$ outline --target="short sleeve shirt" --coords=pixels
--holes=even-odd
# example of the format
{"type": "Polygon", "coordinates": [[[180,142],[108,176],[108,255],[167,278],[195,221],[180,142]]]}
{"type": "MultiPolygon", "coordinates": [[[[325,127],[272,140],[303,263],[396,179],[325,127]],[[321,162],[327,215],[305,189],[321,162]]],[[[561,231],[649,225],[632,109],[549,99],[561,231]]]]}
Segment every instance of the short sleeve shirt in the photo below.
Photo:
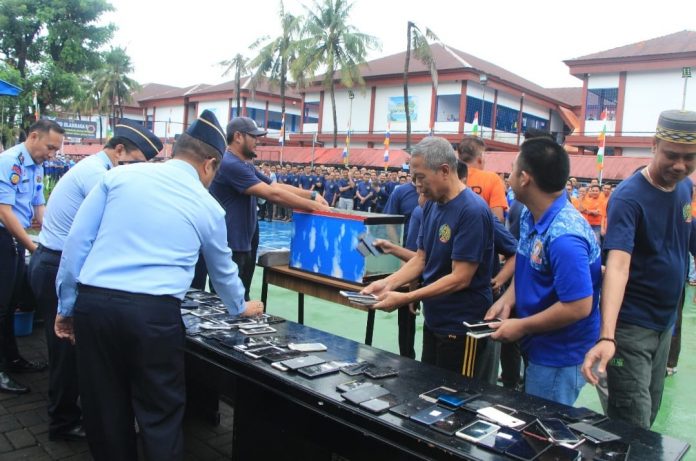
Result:
{"type": "MultiPolygon", "coordinates": [[[[15,146],[0,154],[0,204],[10,205],[14,214],[24,228],[30,227],[34,214],[33,206],[45,205],[43,186],[44,172],[43,166],[35,164],[25,147],[24,143],[15,146]]],[[[4,227],[1,223],[0,227],[4,227]]]]}
{"type": "Polygon", "coordinates": [[[568,303],[592,296],[592,309],[589,316],[560,329],[524,337],[521,342],[522,348],[532,363],[552,367],[563,367],[577,365],[583,361],[585,353],[596,343],[599,331],[599,312],[598,305],[601,282],[601,252],[591,228],[587,222],[568,200],[565,193],[557,198],[536,223],[531,213],[525,208],[520,218],[520,235],[515,268],[515,306],[518,317],[525,318],[537,314],[558,302],[568,303]]]}
{"type": "Polygon", "coordinates": [[[470,166],[466,183],[472,190],[482,197],[489,207],[494,208],[500,207],[506,210],[508,206],[504,182],[496,173],[489,171],[481,170],[470,166]]]}
{"type": "Polygon", "coordinates": [[[468,287],[449,294],[437,296],[423,300],[425,322],[429,329],[438,334],[465,334],[466,330],[462,322],[480,320],[492,303],[492,295],[490,285],[494,255],[493,228],[493,216],[487,205],[468,188],[460,192],[458,196],[444,204],[428,201],[423,208],[423,219],[418,240],[418,248],[424,251],[426,263],[423,273],[423,282],[426,286],[452,273],[452,261],[458,261],[476,263],[478,267],[468,287]]]}
{"type": "Polygon", "coordinates": [[[680,298],[688,271],[688,254],[692,217],[691,212],[692,182],[687,178],[678,184],[673,192],[665,192],[654,188],[641,173],[636,173],[620,184],[609,199],[607,229],[603,250],[620,250],[631,254],[630,269],[622,306],[619,313],[619,321],[658,331],[664,331],[674,323],[680,298]]]}
{"type": "Polygon", "coordinates": [[[244,161],[230,152],[226,152],[224,156],[220,167],[209,189],[210,193],[216,198],[225,211],[228,244],[232,251],[246,252],[251,250],[251,244],[257,223],[257,200],[255,196],[245,194],[246,190],[262,182],[271,185],[271,180],[256,169],[252,163],[244,161]]]}

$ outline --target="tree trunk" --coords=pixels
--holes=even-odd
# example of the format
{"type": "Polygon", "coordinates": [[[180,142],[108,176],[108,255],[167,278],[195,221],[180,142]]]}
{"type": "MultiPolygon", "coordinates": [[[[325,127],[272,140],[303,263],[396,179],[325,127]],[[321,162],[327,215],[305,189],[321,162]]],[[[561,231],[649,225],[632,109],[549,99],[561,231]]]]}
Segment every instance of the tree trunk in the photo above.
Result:
{"type": "Polygon", "coordinates": [[[236,113],[237,117],[241,115],[241,97],[240,93],[241,89],[241,84],[240,80],[241,76],[241,67],[237,66],[235,75],[236,81],[235,94],[236,92],[236,113]]]}
{"type": "Polygon", "coordinates": [[[335,84],[333,80],[333,74],[332,72],[330,90],[331,101],[332,105],[333,127],[333,147],[336,148],[337,146],[337,115],[335,99],[335,84]]]}
{"type": "Polygon", "coordinates": [[[409,106],[408,95],[408,72],[410,60],[411,46],[411,37],[412,33],[411,31],[412,23],[409,21],[407,28],[407,48],[405,57],[405,61],[403,78],[404,100],[404,107],[406,123],[406,150],[408,151],[411,146],[411,123],[409,106]]]}

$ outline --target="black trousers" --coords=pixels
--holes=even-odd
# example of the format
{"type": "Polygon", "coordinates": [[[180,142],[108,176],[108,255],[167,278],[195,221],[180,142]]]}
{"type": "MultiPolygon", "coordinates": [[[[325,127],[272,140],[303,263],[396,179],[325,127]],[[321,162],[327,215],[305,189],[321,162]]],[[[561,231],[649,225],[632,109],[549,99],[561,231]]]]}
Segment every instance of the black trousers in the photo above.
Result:
{"type": "Polygon", "coordinates": [[[13,237],[4,227],[0,227],[0,371],[5,371],[6,363],[20,358],[14,331],[14,315],[15,305],[13,301],[19,293],[21,283],[24,277],[25,269],[25,263],[24,259],[25,249],[21,244],[16,243],[13,237]]]}
{"type": "Polygon", "coordinates": [[[464,376],[495,384],[497,376],[497,368],[499,357],[499,348],[497,343],[487,338],[475,339],[464,334],[460,335],[447,335],[435,333],[424,324],[423,331],[423,345],[421,361],[458,373],[464,376]]]}
{"type": "MultiPolygon", "coordinates": [[[[398,333],[399,355],[413,359],[416,356],[414,347],[416,327],[416,316],[409,311],[409,305],[398,307],[398,333]]],[[[415,306],[419,306],[418,302],[415,306]]]]}
{"type": "Polygon", "coordinates": [[[237,264],[239,272],[239,276],[245,288],[245,301],[250,301],[250,290],[255,269],[259,242],[259,230],[258,223],[251,244],[251,251],[233,251],[232,257],[233,261],[237,264]]]}
{"type": "Polygon", "coordinates": [[[40,245],[31,258],[28,272],[30,285],[35,296],[38,307],[43,314],[49,361],[49,383],[48,396],[49,432],[54,434],[69,430],[81,422],[82,412],[78,403],[79,391],[77,372],[77,363],[75,347],[67,341],[60,340],[55,334],[54,326],[58,303],[55,284],[56,278],[61,256],[61,252],[50,250],[40,245]]]}
{"type": "Polygon", "coordinates": [[[96,461],[109,460],[129,461],[138,459],[133,420],[137,420],[146,458],[152,461],[183,460],[183,445],[182,424],[185,406],[184,333],[180,313],[180,301],[170,296],[151,296],[80,285],[74,312],[78,373],[82,399],[84,423],[91,453],[96,461]]]}

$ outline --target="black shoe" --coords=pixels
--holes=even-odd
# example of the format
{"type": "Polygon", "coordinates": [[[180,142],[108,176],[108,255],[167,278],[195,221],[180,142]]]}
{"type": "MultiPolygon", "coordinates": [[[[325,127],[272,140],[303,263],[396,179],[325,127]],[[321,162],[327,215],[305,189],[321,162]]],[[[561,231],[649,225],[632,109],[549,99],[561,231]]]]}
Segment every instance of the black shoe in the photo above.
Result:
{"type": "Polygon", "coordinates": [[[47,368],[48,364],[42,361],[28,361],[25,359],[20,357],[20,358],[14,360],[7,363],[7,368],[9,371],[22,373],[23,372],[38,372],[43,370],[47,368]]]}
{"type": "Polygon", "coordinates": [[[30,388],[22,385],[15,381],[5,372],[0,371],[0,392],[8,393],[21,394],[28,393],[30,390],[30,388]]]}
{"type": "Polygon", "coordinates": [[[49,440],[54,441],[80,441],[86,439],[86,434],[81,423],[68,430],[54,433],[49,433],[49,440]]]}

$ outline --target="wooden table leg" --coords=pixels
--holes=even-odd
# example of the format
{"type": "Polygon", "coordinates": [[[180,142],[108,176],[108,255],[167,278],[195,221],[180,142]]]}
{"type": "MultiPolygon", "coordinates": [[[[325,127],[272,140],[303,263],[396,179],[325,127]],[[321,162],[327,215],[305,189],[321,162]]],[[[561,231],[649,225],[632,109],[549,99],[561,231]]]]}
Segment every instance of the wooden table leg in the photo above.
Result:
{"type": "Polygon", "coordinates": [[[298,293],[298,323],[302,325],[304,324],[304,294],[299,292],[298,293]]]}
{"type": "Polygon", "coordinates": [[[375,309],[369,309],[368,311],[366,331],[365,340],[365,345],[371,346],[372,344],[373,335],[375,318],[375,309]]]}

